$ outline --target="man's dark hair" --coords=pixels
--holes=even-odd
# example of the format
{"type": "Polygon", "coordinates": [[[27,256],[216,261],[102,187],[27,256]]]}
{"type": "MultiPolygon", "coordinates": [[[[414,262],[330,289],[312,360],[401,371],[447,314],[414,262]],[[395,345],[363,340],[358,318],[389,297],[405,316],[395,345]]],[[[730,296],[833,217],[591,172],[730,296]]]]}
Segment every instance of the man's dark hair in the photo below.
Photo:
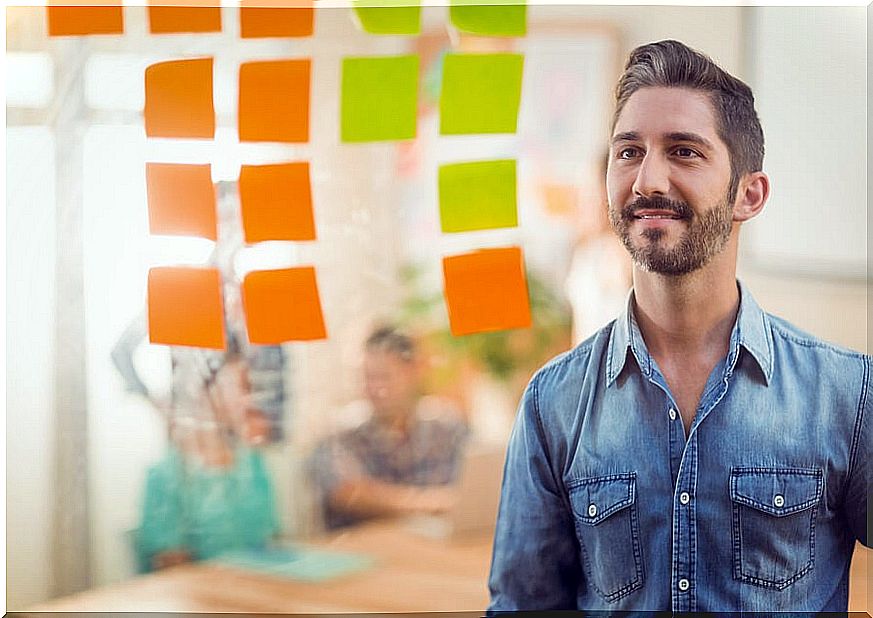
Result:
{"type": "Polygon", "coordinates": [[[414,340],[408,335],[402,332],[394,326],[386,325],[376,328],[367,339],[365,345],[365,349],[369,351],[377,350],[394,354],[404,362],[409,362],[413,361],[416,355],[416,348],[414,340]]]}
{"type": "Polygon", "coordinates": [[[631,96],[640,89],[648,87],[667,87],[686,88],[701,91],[708,95],[715,112],[719,137],[724,141],[730,154],[731,172],[730,200],[734,200],[740,176],[762,169],[764,152],[764,137],[760,122],[754,107],[754,97],[749,86],[720,68],[707,56],[675,40],[665,40],[640,46],[632,51],[615,91],[616,105],[611,127],[613,131],[621,112],[631,96]]]}

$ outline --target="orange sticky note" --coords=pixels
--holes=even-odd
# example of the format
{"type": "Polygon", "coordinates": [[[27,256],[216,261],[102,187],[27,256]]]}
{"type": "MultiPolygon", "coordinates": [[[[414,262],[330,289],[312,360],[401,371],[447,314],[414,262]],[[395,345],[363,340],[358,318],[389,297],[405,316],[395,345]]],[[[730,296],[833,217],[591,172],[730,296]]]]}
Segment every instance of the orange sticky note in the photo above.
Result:
{"type": "Polygon", "coordinates": [[[92,0],[86,3],[63,2],[64,6],[51,6],[62,3],[56,1],[50,2],[47,8],[48,32],[50,36],[67,36],[101,34],[123,34],[123,12],[121,0],[92,0]]]}
{"type": "Polygon", "coordinates": [[[150,2],[148,9],[149,25],[151,34],[220,32],[222,27],[221,22],[221,10],[216,0],[160,0],[150,2]]]}
{"type": "Polygon", "coordinates": [[[242,165],[239,181],[242,220],[245,242],[250,243],[275,240],[299,241],[316,239],[311,195],[309,163],[304,162],[260,166],[242,165]]]}
{"type": "Polygon", "coordinates": [[[288,341],[324,339],[326,334],[314,267],[301,267],[288,269],[259,271],[250,272],[244,279],[242,286],[242,294],[249,340],[253,344],[277,344],[288,341]]]}
{"type": "Polygon", "coordinates": [[[239,75],[239,111],[238,128],[240,141],[308,142],[309,133],[310,73],[311,63],[309,59],[299,60],[263,61],[241,63],[239,75]]]}
{"type": "Polygon", "coordinates": [[[444,258],[445,298],[447,304],[451,333],[456,336],[474,333],[529,327],[531,323],[531,314],[522,253],[519,247],[488,249],[444,258]]]}
{"type": "Polygon", "coordinates": [[[213,102],[213,58],[204,58],[156,63],[145,70],[145,104],[144,113],[146,134],[150,137],[198,138],[213,138],[215,133],[215,114],[213,102]]]}
{"type": "Polygon", "coordinates": [[[156,234],[196,236],[217,240],[217,223],[215,193],[211,177],[211,165],[200,165],[147,163],[146,172],[150,233],[156,234]]]}
{"type": "Polygon", "coordinates": [[[290,37],[304,37],[313,35],[314,10],[310,1],[304,0],[242,0],[240,4],[240,30],[241,38],[290,37]]]}
{"type": "Polygon", "coordinates": [[[150,270],[148,276],[148,313],[149,339],[151,343],[219,349],[225,349],[225,340],[223,322],[223,305],[219,270],[212,268],[172,267],[157,267],[150,270]]]}

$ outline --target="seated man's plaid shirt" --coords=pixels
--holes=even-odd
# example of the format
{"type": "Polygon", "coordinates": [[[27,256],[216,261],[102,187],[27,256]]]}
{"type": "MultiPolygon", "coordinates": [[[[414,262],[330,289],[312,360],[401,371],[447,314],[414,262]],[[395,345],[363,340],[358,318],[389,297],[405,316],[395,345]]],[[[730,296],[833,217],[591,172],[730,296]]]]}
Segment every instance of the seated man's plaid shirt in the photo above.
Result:
{"type": "Polygon", "coordinates": [[[334,528],[360,522],[361,518],[331,507],[329,496],[345,482],[367,477],[384,482],[417,486],[436,486],[450,484],[456,480],[468,430],[457,413],[429,405],[427,400],[421,400],[412,417],[407,432],[403,433],[389,427],[372,417],[358,426],[331,437],[318,446],[310,460],[311,473],[323,510],[325,527],[334,528]]]}

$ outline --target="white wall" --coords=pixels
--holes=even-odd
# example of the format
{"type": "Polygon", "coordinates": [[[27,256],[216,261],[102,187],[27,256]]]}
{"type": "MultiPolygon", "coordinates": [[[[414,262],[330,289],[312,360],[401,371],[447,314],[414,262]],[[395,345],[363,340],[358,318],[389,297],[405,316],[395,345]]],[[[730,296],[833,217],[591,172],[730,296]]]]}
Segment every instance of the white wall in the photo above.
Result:
{"type": "Polygon", "coordinates": [[[740,273],[762,306],[826,340],[861,351],[867,351],[867,208],[866,185],[867,152],[866,137],[866,18],[863,7],[768,7],[747,9],[746,61],[765,135],[766,149],[764,168],[771,180],[771,197],[761,216],[745,226],[740,273]]]}
{"type": "Polygon", "coordinates": [[[6,248],[7,254],[6,332],[7,340],[6,362],[7,382],[6,416],[7,514],[6,520],[7,576],[7,608],[12,611],[47,597],[50,592],[54,463],[53,454],[55,287],[55,223],[54,142],[48,129],[36,127],[7,128],[6,248]]]}
{"type": "Polygon", "coordinates": [[[748,50],[747,61],[766,140],[765,171],[771,176],[772,194],[763,214],[747,226],[747,248],[756,265],[781,271],[837,277],[864,277],[867,256],[866,181],[866,17],[864,7],[770,7],[749,9],[748,50]]]}

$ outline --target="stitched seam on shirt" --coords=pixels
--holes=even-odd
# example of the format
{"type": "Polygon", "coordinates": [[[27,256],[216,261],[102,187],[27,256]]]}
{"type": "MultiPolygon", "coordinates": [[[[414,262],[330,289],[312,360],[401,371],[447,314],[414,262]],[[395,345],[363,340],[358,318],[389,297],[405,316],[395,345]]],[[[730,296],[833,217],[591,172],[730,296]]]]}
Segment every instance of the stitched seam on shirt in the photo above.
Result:
{"type": "Polygon", "coordinates": [[[870,370],[870,363],[869,359],[864,364],[864,377],[858,407],[853,435],[852,445],[850,450],[849,469],[843,490],[844,499],[857,466],[857,453],[860,441],[860,435],[863,424],[868,390],[870,370]]]}
{"type": "MultiPolygon", "coordinates": [[[[742,501],[735,500],[733,495],[738,494],[736,483],[742,471],[761,471],[776,470],[772,468],[731,468],[730,490],[732,502],[733,525],[735,533],[733,540],[734,552],[734,575],[735,579],[763,587],[782,591],[812,570],[815,559],[815,526],[817,517],[818,505],[814,506],[810,514],[810,558],[804,567],[788,578],[782,581],[775,581],[763,579],[746,573],[743,568],[742,547],[743,547],[740,505],[745,505],[750,508],[755,508],[742,501]]],[[[822,473],[820,469],[813,475],[817,480],[816,496],[821,500],[823,485],[822,473]]],[[[794,512],[789,513],[795,516],[811,507],[807,506],[794,512]]],[[[794,468],[795,471],[805,471],[801,468],[794,468]]]]}
{"type": "Polygon", "coordinates": [[[777,332],[785,339],[802,346],[812,348],[820,348],[850,358],[864,358],[865,354],[839,348],[823,341],[818,340],[801,338],[794,334],[782,329],[779,325],[772,324],[771,329],[777,332]]]}
{"type": "Polygon", "coordinates": [[[546,459],[546,463],[554,486],[554,493],[562,498],[568,510],[570,506],[564,491],[559,490],[560,485],[555,477],[552,463],[552,459],[546,439],[539,408],[538,395],[539,397],[539,379],[535,379],[532,383],[532,398],[533,402],[534,416],[536,423],[536,430],[546,459]]]}

